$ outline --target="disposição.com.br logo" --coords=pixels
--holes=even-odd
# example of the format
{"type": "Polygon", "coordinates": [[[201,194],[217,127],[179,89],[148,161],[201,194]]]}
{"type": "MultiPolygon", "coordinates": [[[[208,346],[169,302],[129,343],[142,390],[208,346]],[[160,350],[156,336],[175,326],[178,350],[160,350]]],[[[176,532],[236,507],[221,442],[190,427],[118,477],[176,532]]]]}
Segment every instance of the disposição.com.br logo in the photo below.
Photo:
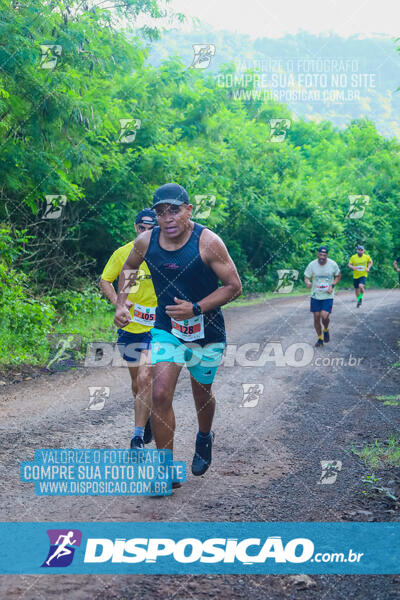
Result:
{"type": "Polygon", "coordinates": [[[82,531],[75,529],[51,529],[47,531],[50,543],[50,546],[47,557],[41,566],[45,568],[52,567],[67,567],[72,563],[76,547],[80,546],[82,538],[82,531]]]}

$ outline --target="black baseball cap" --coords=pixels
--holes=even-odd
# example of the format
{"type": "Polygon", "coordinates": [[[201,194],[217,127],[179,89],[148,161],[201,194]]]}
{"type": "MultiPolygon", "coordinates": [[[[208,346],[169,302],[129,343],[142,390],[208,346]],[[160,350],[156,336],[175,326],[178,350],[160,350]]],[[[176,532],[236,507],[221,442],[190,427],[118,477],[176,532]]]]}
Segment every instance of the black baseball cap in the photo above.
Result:
{"type": "Polygon", "coordinates": [[[135,222],[137,224],[143,223],[144,224],[150,224],[154,226],[157,224],[157,220],[155,211],[150,208],[145,208],[138,213],[136,217],[135,222]]]}
{"type": "Polygon", "coordinates": [[[364,250],[364,246],[363,246],[359,244],[357,246],[357,250],[364,250]]]}
{"type": "Polygon", "coordinates": [[[323,245],[318,248],[318,252],[323,252],[328,253],[329,251],[327,246],[323,245]]]}
{"type": "Polygon", "coordinates": [[[176,205],[189,204],[189,197],[187,191],[181,185],[174,183],[170,183],[160,186],[155,192],[153,198],[153,208],[160,204],[171,204],[176,205]]]}

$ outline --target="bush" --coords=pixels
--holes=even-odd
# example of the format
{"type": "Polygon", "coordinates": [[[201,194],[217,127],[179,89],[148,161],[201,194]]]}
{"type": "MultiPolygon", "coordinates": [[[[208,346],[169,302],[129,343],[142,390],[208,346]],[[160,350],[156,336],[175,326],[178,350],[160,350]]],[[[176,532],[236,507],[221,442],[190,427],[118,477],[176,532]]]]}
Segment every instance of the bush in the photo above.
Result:
{"type": "Polygon", "coordinates": [[[104,312],[104,310],[109,310],[110,304],[93,285],[82,291],[71,290],[67,290],[60,292],[51,298],[57,312],[63,316],[67,316],[94,314],[95,311],[104,312]]]}
{"type": "Polygon", "coordinates": [[[48,301],[35,299],[30,293],[27,276],[12,269],[4,263],[0,263],[0,336],[2,340],[0,351],[0,364],[16,365],[25,362],[32,364],[41,363],[49,350],[48,334],[52,331],[55,315],[55,309],[48,301]]]}

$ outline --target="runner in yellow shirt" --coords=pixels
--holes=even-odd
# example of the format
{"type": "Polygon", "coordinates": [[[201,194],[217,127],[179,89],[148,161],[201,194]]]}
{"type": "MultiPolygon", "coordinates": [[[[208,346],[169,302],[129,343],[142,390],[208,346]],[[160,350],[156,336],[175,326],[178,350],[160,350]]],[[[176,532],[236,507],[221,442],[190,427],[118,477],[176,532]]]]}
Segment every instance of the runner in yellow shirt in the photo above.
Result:
{"type": "Polygon", "coordinates": [[[358,245],[356,254],[352,255],[347,266],[353,271],[353,281],[357,303],[357,308],[361,306],[367,278],[371,267],[373,264],[372,258],[366,253],[364,248],[362,245],[358,245]]]}
{"type": "MultiPolygon", "coordinates": [[[[131,449],[139,449],[152,440],[152,435],[150,425],[150,414],[152,399],[152,387],[150,367],[150,353],[151,331],[155,321],[155,310],[157,301],[150,272],[146,263],[142,262],[138,270],[136,279],[128,294],[128,301],[132,304],[130,310],[132,320],[125,327],[118,329],[118,337],[117,344],[122,356],[129,364],[133,395],[135,399],[135,424],[131,444],[131,449]]],[[[112,283],[119,275],[125,262],[135,243],[132,241],[119,248],[112,254],[103,271],[100,282],[100,288],[103,293],[115,306],[118,298],[112,283]]],[[[156,214],[152,209],[144,209],[138,213],[135,222],[135,229],[137,234],[153,229],[157,223],[156,214]]]]}

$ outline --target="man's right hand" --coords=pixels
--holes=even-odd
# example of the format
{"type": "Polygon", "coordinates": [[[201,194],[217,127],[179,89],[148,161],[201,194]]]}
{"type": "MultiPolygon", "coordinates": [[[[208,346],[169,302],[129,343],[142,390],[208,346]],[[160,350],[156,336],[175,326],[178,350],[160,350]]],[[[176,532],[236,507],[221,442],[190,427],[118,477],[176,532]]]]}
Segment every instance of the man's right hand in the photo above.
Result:
{"type": "Polygon", "coordinates": [[[117,305],[114,320],[115,325],[121,328],[126,327],[132,320],[129,308],[130,309],[133,305],[133,303],[127,300],[123,306],[117,305]]]}

